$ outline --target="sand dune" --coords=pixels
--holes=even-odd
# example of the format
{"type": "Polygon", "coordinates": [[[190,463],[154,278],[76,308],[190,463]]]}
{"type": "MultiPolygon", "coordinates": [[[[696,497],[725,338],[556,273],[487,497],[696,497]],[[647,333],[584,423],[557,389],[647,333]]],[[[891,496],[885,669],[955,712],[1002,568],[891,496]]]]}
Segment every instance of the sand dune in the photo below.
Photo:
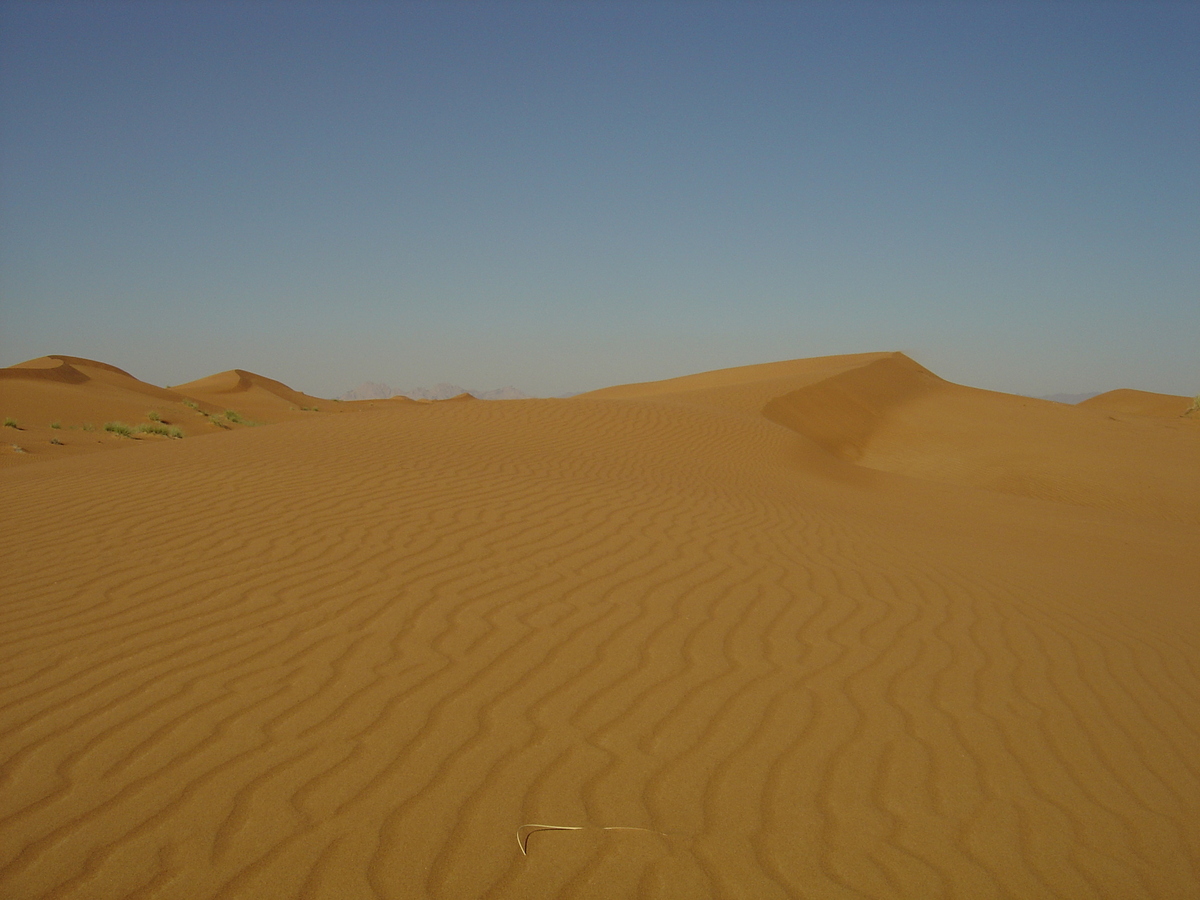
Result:
{"type": "MultiPolygon", "coordinates": [[[[56,459],[127,446],[136,442],[104,431],[107,422],[120,422],[131,426],[153,424],[149,417],[152,412],[159,422],[195,434],[213,430],[204,415],[222,412],[218,407],[192,399],[179,392],[149,384],[110,364],[76,357],[54,355],[0,369],[0,415],[17,423],[15,428],[5,428],[0,445],[0,468],[36,461],[56,459]]],[[[154,434],[140,434],[136,441],[157,441],[168,439],[154,434]]]]}
{"type": "Polygon", "coordinates": [[[1089,408],[1132,415],[1160,417],[1176,417],[1184,415],[1192,405],[1193,398],[1128,389],[1117,389],[1082,401],[1079,405],[1089,408]]]}
{"type": "Polygon", "coordinates": [[[278,381],[239,369],[235,369],[177,386],[176,390],[190,397],[222,407],[236,406],[239,413],[267,422],[274,422],[303,416],[305,412],[319,411],[322,406],[331,406],[331,402],[299,392],[278,381]]]}
{"type": "Polygon", "coordinates": [[[115,366],[83,358],[54,355],[0,369],[0,414],[18,426],[4,434],[9,448],[0,445],[0,467],[129,447],[136,443],[168,440],[167,436],[142,432],[127,438],[104,430],[105,423],[114,422],[132,426],[165,425],[190,437],[307,416],[319,411],[341,411],[340,405],[303,394],[278,381],[240,370],[225,372],[172,388],[162,388],[142,381],[115,366]]]}
{"type": "Polygon", "coordinates": [[[25,421],[47,424],[54,419],[73,424],[86,420],[94,422],[112,418],[143,419],[147,410],[182,403],[188,395],[141,381],[123,370],[105,363],[69,356],[48,356],[0,369],[0,407],[5,415],[25,421]]]}
{"type": "Polygon", "coordinates": [[[8,508],[0,551],[5,580],[0,622],[0,896],[22,898],[506,898],[1193,897],[1200,878],[1200,559],[1200,494],[1187,469],[1200,463],[1200,423],[1120,416],[951,385],[900,354],[867,354],[746,367],[556,400],[345,404],[350,412],[0,471],[8,508]]]}

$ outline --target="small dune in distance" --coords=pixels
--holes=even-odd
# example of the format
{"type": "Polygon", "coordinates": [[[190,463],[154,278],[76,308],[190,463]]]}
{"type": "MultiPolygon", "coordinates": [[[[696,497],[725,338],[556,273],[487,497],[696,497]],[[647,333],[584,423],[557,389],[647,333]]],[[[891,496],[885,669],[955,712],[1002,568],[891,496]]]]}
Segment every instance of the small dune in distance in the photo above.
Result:
{"type": "Polygon", "coordinates": [[[1200,861],[1200,412],[1192,398],[1120,389],[1069,404],[958,386],[898,352],[781,361],[602,389],[569,398],[487,403],[451,384],[426,397],[315,398],[262,375],[234,369],[167,389],[103,362],[52,355],[0,370],[0,480],[9,512],[0,522],[0,897],[28,898],[620,897],[625,898],[1195,897],[1200,861]]]}
{"type": "Polygon", "coordinates": [[[0,465],[55,458],[129,445],[131,441],[156,441],[233,430],[250,425],[285,421],[334,404],[296,391],[277,381],[237,369],[171,388],[159,387],[142,381],[114,365],[77,357],[52,355],[0,369],[0,409],[10,430],[5,436],[13,453],[0,453],[0,465]]]}

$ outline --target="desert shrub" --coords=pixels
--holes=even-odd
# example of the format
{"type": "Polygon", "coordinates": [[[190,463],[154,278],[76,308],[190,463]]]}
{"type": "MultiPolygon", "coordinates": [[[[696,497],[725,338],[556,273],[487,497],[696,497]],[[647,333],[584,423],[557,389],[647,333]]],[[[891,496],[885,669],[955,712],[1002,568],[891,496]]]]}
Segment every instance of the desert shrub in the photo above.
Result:
{"type": "Polygon", "coordinates": [[[61,429],[61,422],[55,421],[50,424],[51,428],[56,430],[61,429]]]}
{"type": "Polygon", "coordinates": [[[161,417],[159,413],[155,411],[152,411],[147,414],[147,418],[151,421],[157,423],[162,421],[161,417]]]}
{"type": "Polygon", "coordinates": [[[104,430],[125,437],[131,437],[133,433],[133,428],[125,423],[115,422],[109,422],[104,425],[104,430]]]}
{"type": "Polygon", "coordinates": [[[240,424],[244,422],[244,420],[235,410],[226,410],[224,415],[227,420],[236,424],[240,424]]]}
{"type": "Polygon", "coordinates": [[[139,425],[134,431],[137,433],[143,433],[156,434],[174,438],[183,438],[183,431],[179,428],[159,423],[148,425],[139,425]]]}
{"type": "Polygon", "coordinates": [[[19,427],[15,419],[10,417],[6,417],[3,422],[4,426],[16,429],[19,427]]]}

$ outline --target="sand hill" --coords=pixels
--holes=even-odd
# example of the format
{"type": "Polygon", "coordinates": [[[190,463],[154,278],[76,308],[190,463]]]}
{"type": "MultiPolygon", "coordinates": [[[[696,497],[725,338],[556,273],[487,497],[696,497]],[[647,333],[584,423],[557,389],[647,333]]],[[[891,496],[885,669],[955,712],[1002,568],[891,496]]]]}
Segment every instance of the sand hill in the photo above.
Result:
{"type": "Polygon", "coordinates": [[[199,436],[302,417],[322,410],[341,411],[336,404],[295,391],[283,383],[244,370],[232,370],[172,388],[160,387],[141,381],[115,365],[56,354],[0,369],[0,412],[13,429],[2,434],[8,445],[0,444],[0,467],[127,447],[133,442],[161,442],[177,436],[199,436]],[[120,425],[121,431],[106,431],[105,425],[120,425]]]}
{"type": "Polygon", "coordinates": [[[1192,405],[1193,398],[1181,396],[1127,389],[1119,389],[1092,397],[1081,404],[1091,409],[1102,410],[1130,415],[1161,417],[1174,417],[1184,415],[1192,405]]]}
{"type": "Polygon", "coordinates": [[[236,406],[238,414],[268,422],[274,422],[303,416],[305,412],[320,411],[321,405],[330,405],[330,402],[296,391],[281,382],[239,369],[235,369],[177,386],[175,390],[185,395],[221,408],[236,406]]]}
{"type": "Polygon", "coordinates": [[[185,394],[141,381],[123,370],[108,364],[76,357],[55,355],[43,357],[0,369],[0,408],[5,416],[15,417],[20,421],[44,423],[54,420],[76,423],[86,418],[92,421],[115,418],[143,419],[147,410],[181,402],[188,398],[185,394]]]}
{"type": "MultiPolygon", "coordinates": [[[[505,898],[1192,897],[1200,880],[1200,558],[1200,422],[994,394],[949,383],[899,353],[876,353],[743,367],[553,400],[505,403],[368,401],[255,427],[0,470],[8,509],[0,542],[0,685],[0,896],[26,898],[505,898]]],[[[224,376],[184,387],[208,398],[251,395],[270,409],[294,401],[263,379],[224,376]]]]}

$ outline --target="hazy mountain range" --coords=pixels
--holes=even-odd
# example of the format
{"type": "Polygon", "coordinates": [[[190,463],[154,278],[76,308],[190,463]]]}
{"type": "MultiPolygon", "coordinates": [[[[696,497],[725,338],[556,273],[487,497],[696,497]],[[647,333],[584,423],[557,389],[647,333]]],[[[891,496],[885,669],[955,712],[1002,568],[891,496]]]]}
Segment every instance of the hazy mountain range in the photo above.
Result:
{"type": "Polygon", "coordinates": [[[1044,399],[1066,404],[1074,405],[1091,398],[1099,395],[1099,392],[1073,394],[1065,393],[1059,393],[1041,396],[1037,399],[1044,399]]]}
{"type": "Polygon", "coordinates": [[[359,400],[386,399],[396,396],[406,396],[413,399],[436,400],[444,400],[467,392],[478,399],[490,400],[528,399],[532,396],[510,386],[488,391],[467,388],[447,382],[438,383],[431,388],[418,387],[407,390],[396,389],[384,383],[364,382],[355,388],[339,396],[339,400],[359,400]]]}

